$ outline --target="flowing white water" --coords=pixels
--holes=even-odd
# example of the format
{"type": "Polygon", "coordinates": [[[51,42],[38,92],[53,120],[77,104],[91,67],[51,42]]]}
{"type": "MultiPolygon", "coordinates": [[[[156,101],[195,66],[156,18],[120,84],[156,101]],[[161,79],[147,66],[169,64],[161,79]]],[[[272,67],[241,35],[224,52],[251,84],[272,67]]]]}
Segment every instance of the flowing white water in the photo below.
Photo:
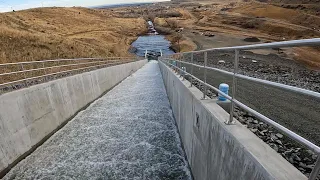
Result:
{"type": "Polygon", "coordinates": [[[85,110],[81,112],[63,128],[59,131],[33,153],[12,169],[3,179],[112,179],[116,180],[121,179],[150,179],[154,180],[161,179],[192,179],[181,145],[166,92],[157,62],[151,62],[125,80],[105,95],[93,103],[85,110]]]}

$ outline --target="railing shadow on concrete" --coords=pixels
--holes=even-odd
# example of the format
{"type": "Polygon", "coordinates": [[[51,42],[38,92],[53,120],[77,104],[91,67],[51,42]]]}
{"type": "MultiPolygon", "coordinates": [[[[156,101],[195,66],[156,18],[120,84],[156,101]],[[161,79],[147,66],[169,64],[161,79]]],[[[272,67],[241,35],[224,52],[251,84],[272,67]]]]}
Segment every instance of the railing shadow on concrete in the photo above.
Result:
{"type": "Polygon", "coordinates": [[[309,180],[315,180],[320,172],[320,148],[311,142],[262,114],[237,100],[236,98],[237,83],[236,79],[242,79],[254,82],[279,88],[288,91],[292,91],[301,94],[310,96],[317,99],[320,99],[320,93],[292,86],[260,79],[238,74],[239,62],[239,51],[244,50],[248,50],[272,48],[276,48],[310,46],[320,46],[320,38],[313,38],[315,39],[296,40],[261,44],[242,46],[220,48],[216,48],[204,50],[181,53],[177,53],[172,55],[159,57],[159,60],[175,70],[180,72],[183,76],[187,76],[191,77],[191,87],[193,84],[193,79],[199,82],[203,85],[203,99],[207,98],[206,97],[207,88],[213,89],[217,93],[222,96],[231,101],[230,118],[225,123],[231,126],[234,122],[233,118],[234,110],[236,105],[249,113],[250,113],[262,121],[270,125],[286,135],[314,152],[318,155],[315,165],[309,177],[309,180]],[[209,51],[214,53],[216,51],[221,51],[234,52],[235,57],[233,73],[231,72],[212,67],[208,67],[207,60],[208,59],[207,54],[209,51]],[[217,88],[207,83],[207,70],[212,70],[228,75],[232,75],[232,96],[230,96],[221,91],[217,88]],[[194,61],[194,53],[203,53],[203,65],[195,64],[194,61]],[[194,66],[203,69],[203,80],[197,78],[194,74],[194,66]],[[191,71],[189,74],[184,67],[182,67],[182,64],[191,65],[191,71]],[[190,57],[190,62],[183,61],[187,56],[190,57]]]}
{"type": "Polygon", "coordinates": [[[41,61],[32,61],[24,62],[10,63],[0,64],[0,94],[14,90],[28,87],[32,85],[38,84],[50,81],[55,79],[72,75],[97,69],[131,62],[132,62],[144,59],[141,57],[108,57],[104,58],[88,58],[66,59],[45,60],[41,61]]]}

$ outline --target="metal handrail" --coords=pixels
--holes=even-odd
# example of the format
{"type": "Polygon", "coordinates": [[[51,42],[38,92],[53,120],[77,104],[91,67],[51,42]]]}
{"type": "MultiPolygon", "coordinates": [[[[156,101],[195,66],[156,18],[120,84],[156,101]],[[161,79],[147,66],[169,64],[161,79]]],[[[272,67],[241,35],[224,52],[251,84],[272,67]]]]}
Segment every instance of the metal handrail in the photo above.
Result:
{"type": "MultiPolygon", "coordinates": [[[[289,137],[310,149],[315,152],[318,156],[316,163],[309,177],[309,180],[315,180],[320,170],[320,148],[306,139],[300,136],[292,131],[277,123],[271,119],[265,116],[242,103],[235,98],[237,85],[236,78],[239,78],[266,85],[270,85],[284,90],[291,91],[310,96],[320,99],[320,93],[296,87],[291,86],[269,81],[238,74],[239,60],[239,51],[243,50],[262,49],[269,48],[294,47],[305,46],[320,46],[320,38],[313,38],[315,39],[310,39],[287,41],[270,43],[241,46],[227,47],[219,48],[215,48],[197,51],[186,52],[173,54],[174,55],[164,56],[159,58],[160,62],[166,63],[169,67],[172,66],[177,69],[186,74],[203,84],[204,88],[203,93],[203,97],[206,98],[206,88],[208,87],[212,89],[216,92],[223,96],[227,99],[231,101],[230,118],[226,122],[227,126],[234,123],[233,116],[235,105],[239,106],[244,110],[252,114],[259,119],[275,128],[289,137]],[[235,57],[233,73],[223,70],[211,67],[207,67],[207,52],[210,51],[235,51],[235,57]],[[224,93],[217,88],[211,85],[206,82],[207,74],[207,69],[213,70],[219,72],[229,75],[233,77],[232,84],[232,97],[224,93]],[[204,65],[193,64],[193,57],[194,53],[200,53],[204,53],[204,65]],[[201,80],[193,75],[193,67],[198,67],[204,69],[204,81],[201,80]],[[174,64],[170,64],[169,61],[173,61],[181,63],[188,64],[192,66],[191,73],[186,72],[184,68],[180,68],[174,64]],[[184,54],[191,54],[191,63],[179,60],[173,57],[184,58],[184,54]]],[[[193,80],[191,80],[191,87],[193,80]]]]}
{"type": "MultiPolygon", "coordinates": [[[[242,79],[251,81],[257,83],[263,84],[266,85],[271,85],[271,86],[290,91],[299,93],[317,98],[319,98],[320,100],[320,93],[305,89],[293,86],[283,84],[266,80],[256,78],[247,76],[240,74],[235,74],[235,77],[242,79]]],[[[224,74],[233,76],[234,74],[234,73],[220,69],[206,66],[205,68],[211,70],[222,73],[224,74]]],[[[201,68],[203,68],[205,67],[197,64],[193,64],[188,62],[176,60],[174,61],[194,66],[201,68]]],[[[169,60],[171,60],[170,58],[169,60]]]]}
{"type": "Polygon", "coordinates": [[[69,61],[73,61],[90,60],[115,60],[119,59],[117,60],[130,59],[134,59],[134,57],[108,57],[104,58],[84,58],[68,59],[59,59],[49,60],[33,61],[29,61],[13,63],[8,63],[0,64],[0,66],[16,65],[25,64],[39,63],[52,62],[69,61]]]}
{"type": "Polygon", "coordinates": [[[98,67],[106,65],[112,65],[117,64],[119,63],[114,63],[110,64],[106,63],[104,64],[92,66],[81,68],[74,69],[65,71],[62,71],[54,73],[46,74],[41,76],[37,76],[29,78],[27,78],[19,80],[6,83],[0,84],[0,86],[4,86],[17,83],[30,80],[35,79],[36,79],[49,76],[60,74],[67,73],[69,72],[82,70],[92,68],[98,67]]]}
{"type": "MultiPolygon", "coordinates": [[[[93,68],[98,68],[102,66],[109,65],[116,65],[120,63],[126,63],[131,62],[142,59],[143,58],[127,57],[109,57],[107,58],[89,58],[67,59],[60,59],[52,60],[34,61],[24,62],[12,63],[0,64],[0,67],[15,65],[20,65],[19,70],[9,72],[1,73],[0,76],[8,76],[18,74],[22,74],[24,77],[14,81],[7,82],[0,84],[0,87],[16,84],[22,82],[26,82],[30,80],[36,79],[43,78],[54,75],[66,73],[93,68]],[[75,66],[86,65],[91,65],[94,64],[93,66],[89,66],[81,68],[72,69],[48,74],[46,70],[56,68],[69,67],[71,68],[75,66]],[[64,62],[66,61],[77,61],[80,63],[72,64],[64,64],[53,66],[45,66],[45,63],[60,62],[64,62]],[[42,70],[46,71],[44,75],[30,77],[28,78],[26,77],[26,73],[36,71],[44,71],[42,70]],[[24,68],[26,64],[31,64],[33,63],[42,63],[42,67],[30,69],[26,69],[24,68]],[[82,63],[81,61],[91,61],[82,63]]],[[[28,86],[27,82],[26,85],[28,86]]]]}
{"type": "MultiPolygon", "coordinates": [[[[223,96],[227,99],[235,102],[235,104],[252,114],[256,116],[263,121],[273,126],[280,131],[292,138],[295,139],[302,144],[311,149],[315,152],[320,153],[320,147],[319,147],[302,137],[298,135],[292,131],[286,128],[267,117],[263,115],[249,107],[245,105],[239,101],[235,99],[232,100],[232,97],[219,90],[219,89],[207,83],[206,82],[206,86],[207,86],[223,96]]],[[[204,83],[204,81],[203,81],[191,74],[185,71],[182,73],[184,73],[195,79],[201,83],[204,83]]],[[[181,71],[183,71],[183,69],[175,65],[171,65],[173,66],[181,71]]]]}
{"type": "Polygon", "coordinates": [[[231,51],[238,50],[249,50],[258,49],[277,48],[288,47],[315,46],[319,46],[320,44],[320,38],[315,38],[311,39],[293,40],[289,41],[275,42],[269,43],[257,44],[242,46],[225,47],[219,48],[214,48],[202,50],[186,52],[178,53],[175,54],[185,54],[196,53],[212,51],[217,50],[231,51]]]}
{"type": "MultiPolygon", "coordinates": [[[[69,64],[63,65],[53,66],[41,68],[30,69],[26,70],[19,71],[15,71],[7,73],[4,73],[0,74],[0,76],[2,76],[16,74],[28,72],[37,71],[50,69],[62,67],[75,66],[80,65],[84,65],[98,63],[102,63],[107,61],[95,61],[93,62],[81,63],[73,64],[69,64]]],[[[117,61],[119,60],[114,60],[117,61]]]]}
{"type": "MultiPolygon", "coordinates": [[[[320,156],[320,147],[317,146],[311,142],[299,135],[290,130],[283,126],[277,123],[271,119],[258,112],[235,99],[221,91],[217,88],[207,83],[206,83],[193,75],[187,72],[183,69],[178,67],[178,66],[171,64],[165,61],[160,61],[161,63],[165,63],[168,65],[180,70],[181,71],[185,74],[189,76],[208,87],[214,90],[215,92],[220,94],[226,98],[246,111],[252,114],[259,119],[268,124],[272,126],[281,132],[305,146],[313,151],[318,154],[318,158],[316,162],[316,167],[315,165],[314,169],[310,175],[309,180],[315,180],[318,173],[314,172],[315,171],[320,171],[315,168],[319,168],[320,156]]],[[[232,124],[230,123],[225,123],[228,124],[232,124]]],[[[233,116],[229,116],[232,117],[233,119],[233,116]]]]}

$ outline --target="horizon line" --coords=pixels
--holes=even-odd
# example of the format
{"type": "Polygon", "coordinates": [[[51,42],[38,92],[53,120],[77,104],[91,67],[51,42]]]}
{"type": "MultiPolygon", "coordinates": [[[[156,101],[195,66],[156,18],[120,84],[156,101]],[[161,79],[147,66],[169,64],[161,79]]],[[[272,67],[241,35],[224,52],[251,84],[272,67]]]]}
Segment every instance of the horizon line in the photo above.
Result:
{"type": "Polygon", "coordinates": [[[120,5],[118,6],[125,5],[143,4],[157,3],[162,2],[167,2],[172,0],[163,0],[159,1],[153,0],[149,0],[151,1],[141,2],[132,2],[124,3],[126,2],[120,3],[110,3],[98,5],[90,6],[37,6],[28,8],[18,9],[13,8],[13,6],[9,6],[0,8],[0,13],[5,13],[15,11],[20,11],[33,9],[42,8],[48,8],[52,7],[61,8],[75,7],[90,8],[98,8],[104,6],[108,7],[109,6],[113,6],[120,5]],[[3,9],[8,9],[10,8],[12,10],[5,10],[3,9]]]}

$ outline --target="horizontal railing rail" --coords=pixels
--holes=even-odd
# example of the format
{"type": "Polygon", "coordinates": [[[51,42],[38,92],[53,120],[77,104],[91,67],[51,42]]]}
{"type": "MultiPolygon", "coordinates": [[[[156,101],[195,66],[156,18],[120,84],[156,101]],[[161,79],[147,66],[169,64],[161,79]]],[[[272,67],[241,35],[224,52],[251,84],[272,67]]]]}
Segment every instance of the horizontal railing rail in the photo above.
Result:
{"type": "Polygon", "coordinates": [[[107,57],[105,58],[83,58],[67,59],[61,59],[47,60],[33,61],[29,61],[13,63],[8,63],[0,64],[0,66],[16,65],[25,64],[39,63],[48,62],[57,62],[72,61],[76,61],[93,60],[114,60],[114,61],[118,60],[131,59],[135,59],[135,57],[107,57]]]}
{"type": "Polygon", "coordinates": [[[320,42],[320,38],[315,38],[311,39],[295,40],[290,41],[286,41],[269,43],[258,44],[242,46],[225,47],[219,48],[214,48],[196,51],[185,52],[177,53],[175,54],[183,54],[196,53],[212,51],[217,50],[233,51],[236,50],[248,50],[261,49],[274,48],[293,47],[312,46],[319,46],[320,42]]]}
{"type": "MultiPolygon", "coordinates": [[[[34,83],[29,83],[30,81],[34,81],[41,78],[41,82],[47,82],[49,77],[52,77],[60,74],[64,76],[68,74],[77,74],[74,72],[84,71],[88,71],[92,69],[102,68],[106,66],[116,65],[131,62],[144,59],[139,57],[108,57],[106,58],[88,58],[66,59],[58,59],[52,60],[34,61],[11,63],[0,64],[0,91],[6,92],[5,88],[10,89],[10,88],[15,89],[14,86],[24,87],[28,87],[29,85],[34,83]]],[[[39,82],[35,83],[39,84],[39,82]]]]}
{"type": "Polygon", "coordinates": [[[173,54],[174,55],[163,56],[159,58],[160,62],[165,63],[166,65],[182,72],[183,74],[191,77],[191,87],[193,83],[193,79],[197,81],[203,85],[203,97],[205,100],[206,96],[207,88],[210,88],[220,95],[231,101],[230,118],[226,122],[227,125],[230,125],[234,123],[233,117],[235,106],[236,105],[245,111],[250,113],[262,121],[270,125],[279,131],[311,150],[315,152],[318,156],[316,163],[309,177],[309,180],[315,180],[319,174],[320,168],[320,148],[316,145],[304,138],[255,110],[242,103],[235,98],[236,94],[237,85],[236,80],[241,79],[248,80],[252,82],[259,83],[265,85],[269,85],[281,89],[313,97],[320,100],[320,93],[296,87],[283,84],[260,79],[238,74],[239,62],[239,50],[249,50],[258,49],[291,47],[312,46],[320,46],[320,38],[314,38],[316,39],[311,39],[288,41],[270,43],[251,45],[219,48],[215,48],[197,51],[186,52],[173,54]],[[210,51],[214,52],[217,51],[234,51],[235,55],[234,66],[233,72],[231,72],[216,68],[207,66],[207,53],[210,51]],[[207,70],[212,70],[223,74],[232,76],[232,96],[230,96],[221,91],[217,88],[207,83],[207,70]],[[195,64],[194,61],[194,54],[203,53],[203,65],[195,64]],[[203,69],[203,80],[199,79],[193,73],[193,68],[196,67],[203,69]],[[191,71],[189,74],[186,70],[181,64],[186,64],[191,66],[191,71]],[[186,55],[189,55],[191,62],[182,61],[181,59],[184,59],[186,55]],[[176,64],[180,62],[180,67],[176,64]]]}
{"type": "Polygon", "coordinates": [[[56,68],[61,67],[66,67],[73,66],[84,65],[98,63],[102,62],[100,63],[106,62],[104,61],[92,61],[94,62],[81,63],[71,64],[63,65],[53,66],[41,68],[29,69],[28,70],[16,71],[5,73],[0,74],[0,76],[2,76],[16,74],[27,72],[38,71],[43,70],[56,68]]]}
{"type": "MultiPolygon", "coordinates": [[[[282,89],[283,89],[294,92],[299,93],[317,98],[319,98],[320,100],[320,93],[305,89],[288,85],[283,84],[266,80],[256,78],[247,76],[240,74],[236,74],[234,75],[234,73],[224,70],[216,68],[210,67],[205,67],[207,69],[222,73],[228,75],[234,76],[238,78],[251,81],[257,83],[268,85],[282,89]]],[[[199,65],[197,64],[193,64],[188,62],[176,60],[174,61],[178,62],[201,68],[204,68],[204,66],[199,65]]]]}

